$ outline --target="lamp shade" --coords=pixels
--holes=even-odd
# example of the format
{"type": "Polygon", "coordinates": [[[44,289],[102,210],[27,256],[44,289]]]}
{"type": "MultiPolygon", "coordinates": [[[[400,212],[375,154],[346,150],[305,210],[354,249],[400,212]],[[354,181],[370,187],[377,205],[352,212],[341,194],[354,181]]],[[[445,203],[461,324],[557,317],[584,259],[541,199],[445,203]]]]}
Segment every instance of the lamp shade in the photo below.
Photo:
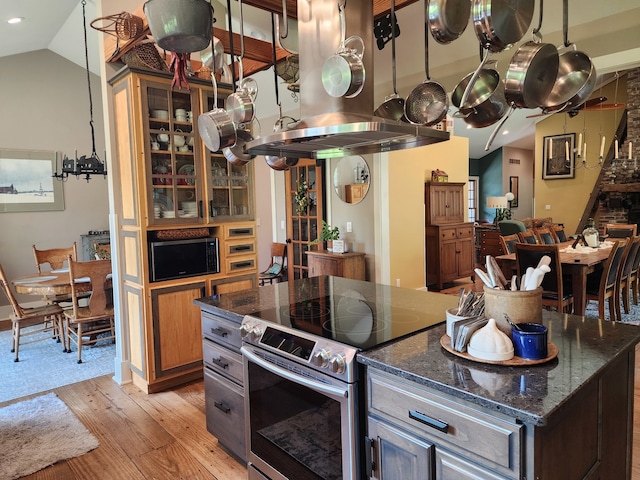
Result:
{"type": "Polygon", "coordinates": [[[487,208],[491,208],[502,209],[508,208],[508,202],[506,196],[489,196],[491,197],[487,197],[487,201],[486,204],[487,208]]]}

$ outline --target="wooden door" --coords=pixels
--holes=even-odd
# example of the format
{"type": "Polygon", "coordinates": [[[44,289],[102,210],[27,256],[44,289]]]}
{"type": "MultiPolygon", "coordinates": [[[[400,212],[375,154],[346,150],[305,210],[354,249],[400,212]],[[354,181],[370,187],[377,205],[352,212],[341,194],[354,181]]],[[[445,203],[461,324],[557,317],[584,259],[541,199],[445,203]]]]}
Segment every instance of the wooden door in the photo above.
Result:
{"type": "Polygon", "coordinates": [[[323,218],[324,204],[323,165],[316,165],[314,160],[299,160],[297,165],[286,172],[287,238],[287,253],[288,281],[308,277],[308,261],[306,253],[309,249],[309,242],[316,239],[321,228],[321,222],[323,218]]]}

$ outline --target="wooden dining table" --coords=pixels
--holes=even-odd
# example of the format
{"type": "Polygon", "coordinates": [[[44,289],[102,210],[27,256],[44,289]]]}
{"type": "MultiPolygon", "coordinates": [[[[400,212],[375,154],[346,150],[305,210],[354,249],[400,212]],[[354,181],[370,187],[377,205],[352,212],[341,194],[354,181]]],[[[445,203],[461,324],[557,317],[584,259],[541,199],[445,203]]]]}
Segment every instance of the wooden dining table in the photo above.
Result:
{"type": "MultiPolygon", "coordinates": [[[[16,293],[22,294],[46,296],[65,295],[71,295],[71,283],[68,269],[61,269],[47,272],[35,273],[29,275],[16,278],[12,280],[16,293]]],[[[76,279],[75,285],[77,293],[83,293],[91,291],[91,281],[87,278],[76,279]]]]}
{"type": "MultiPolygon", "coordinates": [[[[566,247],[571,247],[572,241],[560,244],[561,251],[559,253],[560,260],[562,265],[563,274],[570,274],[572,281],[572,289],[574,300],[574,314],[584,316],[587,302],[586,293],[587,275],[595,270],[606,261],[611,251],[611,244],[605,243],[603,246],[586,251],[576,250],[571,252],[563,251],[566,247]]],[[[496,259],[504,272],[515,272],[517,268],[516,261],[516,255],[513,253],[496,257],[496,259]]]]}

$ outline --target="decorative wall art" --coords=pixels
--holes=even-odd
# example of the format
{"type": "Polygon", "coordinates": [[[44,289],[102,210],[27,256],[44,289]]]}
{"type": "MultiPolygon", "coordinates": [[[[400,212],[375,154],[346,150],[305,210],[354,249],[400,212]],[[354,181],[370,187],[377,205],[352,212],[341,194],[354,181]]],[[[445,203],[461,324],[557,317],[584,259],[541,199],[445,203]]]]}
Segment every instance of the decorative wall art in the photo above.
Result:
{"type": "Polygon", "coordinates": [[[575,158],[574,154],[575,138],[575,133],[550,136],[545,136],[543,142],[543,162],[542,179],[553,179],[574,178],[575,174],[575,158]]]}
{"type": "Polygon", "coordinates": [[[64,210],[64,203],[62,182],[56,181],[52,176],[57,158],[56,152],[48,151],[8,150],[0,149],[0,212],[20,212],[64,210]]]}

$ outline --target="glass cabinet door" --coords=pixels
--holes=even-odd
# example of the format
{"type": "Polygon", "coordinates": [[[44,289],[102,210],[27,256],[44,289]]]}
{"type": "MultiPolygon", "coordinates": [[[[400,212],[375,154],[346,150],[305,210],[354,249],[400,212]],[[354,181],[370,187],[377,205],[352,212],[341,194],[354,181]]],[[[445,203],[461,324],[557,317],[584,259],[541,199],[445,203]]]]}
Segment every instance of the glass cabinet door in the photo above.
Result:
{"type": "Polygon", "coordinates": [[[203,222],[202,195],[198,178],[200,174],[198,161],[200,148],[193,121],[197,108],[197,96],[193,92],[172,91],[169,85],[143,82],[143,112],[148,111],[149,115],[146,123],[143,118],[146,146],[147,176],[151,187],[150,224],[203,222]]]}
{"type": "MultiPolygon", "coordinates": [[[[207,195],[209,201],[209,218],[211,222],[224,221],[245,220],[253,218],[253,193],[252,184],[253,166],[251,161],[243,165],[237,165],[228,162],[221,151],[211,152],[205,147],[205,155],[207,195]]],[[[213,110],[213,93],[208,91],[204,93],[203,103],[206,111],[213,110]]],[[[223,108],[224,103],[219,90],[218,99],[218,107],[223,108]]]]}

